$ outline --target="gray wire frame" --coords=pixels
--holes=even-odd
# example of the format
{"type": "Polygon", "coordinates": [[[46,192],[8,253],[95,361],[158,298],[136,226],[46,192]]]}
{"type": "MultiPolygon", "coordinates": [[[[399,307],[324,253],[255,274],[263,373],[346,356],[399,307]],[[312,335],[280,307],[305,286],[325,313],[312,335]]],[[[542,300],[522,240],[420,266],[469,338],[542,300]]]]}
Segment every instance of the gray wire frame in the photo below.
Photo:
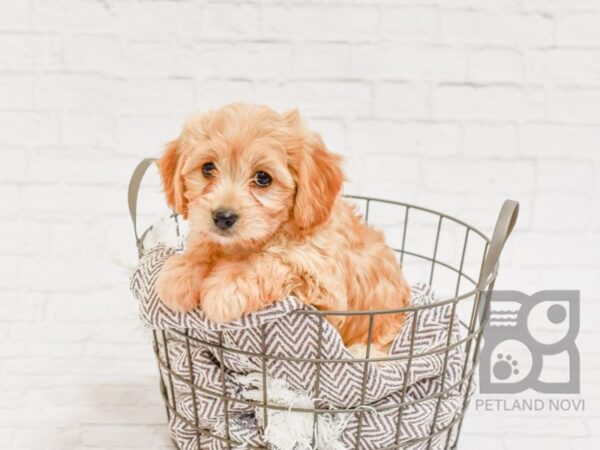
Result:
{"type": "MultiPolygon", "coordinates": [[[[262,349],[260,353],[251,352],[225,347],[221,332],[217,343],[204,341],[190,335],[189,330],[153,330],[153,348],[159,366],[160,388],[169,421],[174,415],[196,433],[197,450],[201,450],[201,436],[207,436],[222,442],[229,449],[239,445],[249,449],[268,449],[237,441],[230,434],[228,404],[235,403],[250,405],[262,411],[265,427],[267,423],[269,410],[289,411],[314,415],[312,443],[316,440],[317,418],[319,414],[356,413],[359,417],[355,450],[361,450],[362,417],[366,406],[372,411],[382,411],[397,408],[399,412],[394,445],[379,450],[386,450],[406,448],[425,441],[429,450],[435,437],[445,433],[445,449],[456,449],[465,414],[468,408],[473,380],[479,357],[482,334],[487,322],[486,317],[498,270],[498,262],[502,249],[514,226],[518,215],[518,203],[507,199],[501,210],[491,239],[476,228],[456,218],[430,209],[402,202],[359,196],[345,196],[365,203],[364,216],[367,224],[372,206],[376,204],[393,205],[404,209],[404,217],[401,247],[394,249],[402,263],[407,255],[430,263],[429,284],[433,286],[437,267],[444,267],[456,273],[457,278],[454,295],[431,304],[384,310],[352,311],[297,310],[290,314],[309,314],[319,317],[319,336],[322,336],[324,316],[348,316],[363,315],[369,317],[369,331],[365,358],[351,359],[321,359],[320,338],[317,351],[318,358],[306,358],[269,355],[265,351],[266,324],[261,327],[262,349]],[[287,407],[269,403],[267,384],[267,364],[268,360],[284,360],[317,364],[314,398],[319,398],[321,367],[322,363],[364,363],[362,384],[361,403],[358,407],[331,409],[287,407]],[[406,374],[410,371],[412,361],[416,358],[443,352],[444,356],[440,391],[417,400],[405,401],[408,377],[406,375],[399,404],[377,407],[364,404],[368,363],[407,359],[406,374]],[[258,358],[262,361],[262,374],[264,390],[262,402],[235,397],[226,392],[225,367],[221,364],[221,391],[215,391],[198,386],[194,380],[191,349],[196,343],[214,349],[222,362],[226,353],[235,353],[258,358]],[[370,358],[373,324],[375,317],[395,313],[414,314],[409,354],[370,358]],[[451,316],[447,334],[448,339],[444,347],[426,353],[414,354],[413,349],[417,317],[421,310],[440,307],[451,304],[451,316]],[[432,399],[437,399],[432,425],[428,436],[402,442],[400,434],[404,410],[409,406],[432,399]],[[420,211],[436,219],[437,225],[432,255],[428,255],[410,251],[405,247],[411,211],[420,211]],[[225,424],[225,437],[198,426],[196,393],[223,401],[225,424]],[[441,230],[446,221],[462,228],[464,235],[458,268],[439,260],[437,256],[441,230]],[[189,370],[188,379],[172,370],[169,357],[169,334],[185,342],[189,370]],[[460,344],[464,349],[462,377],[454,385],[445,387],[445,379],[449,351],[460,344]],[[462,397],[462,406],[446,426],[438,428],[436,424],[442,398],[452,392],[458,392],[462,397]],[[177,400],[175,396],[174,380],[187,385],[191,391],[195,418],[193,423],[177,410],[177,400]],[[477,238],[484,244],[477,273],[466,273],[465,260],[469,242],[477,238]],[[450,343],[451,332],[456,320],[466,333],[458,342],[450,343]],[[460,303],[472,301],[469,316],[464,320],[458,319],[457,308],[460,303]],[[470,287],[466,292],[459,293],[462,283],[468,283],[470,287]]],[[[143,253],[143,236],[138,239],[136,223],[137,192],[143,173],[150,164],[145,160],[138,166],[130,184],[129,204],[139,251],[143,253]]]]}

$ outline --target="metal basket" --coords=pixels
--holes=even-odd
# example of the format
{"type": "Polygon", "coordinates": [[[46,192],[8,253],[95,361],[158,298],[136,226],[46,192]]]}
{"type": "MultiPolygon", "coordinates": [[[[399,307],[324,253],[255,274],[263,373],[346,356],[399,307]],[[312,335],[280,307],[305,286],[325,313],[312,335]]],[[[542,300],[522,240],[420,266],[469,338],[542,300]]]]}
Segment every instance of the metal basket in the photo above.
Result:
{"type": "MultiPolygon", "coordinates": [[[[473,389],[481,342],[491,296],[498,271],[499,256],[515,224],[518,214],[518,202],[506,200],[501,209],[491,239],[477,229],[458,219],[433,210],[401,202],[358,196],[347,196],[361,206],[366,221],[385,231],[388,243],[396,253],[408,280],[427,281],[437,292],[440,300],[430,305],[389,310],[355,311],[302,311],[301,314],[313,314],[323,321],[326,315],[368,315],[370,326],[366,358],[352,360],[366,365],[381,358],[370,358],[371,332],[375,316],[403,312],[407,315],[417,315],[425,309],[451,305],[450,328],[457,322],[464,332],[459,342],[450,343],[450,332],[447,344],[437,352],[444,354],[443,364],[446,369],[450,347],[460,345],[463,351],[462,376],[458,382],[446,388],[442,377],[441,390],[420,400],[425,401],[435,397],[437,403],[433,422],[429,434],[417,440],[403,441],[400,436],[402,413],[407,404],[404,400],[406,389],[405,381],[401,402],[392,406],[400,410],[394,445],[381,450],[405,448],[457,448],[458,438],[473,389]],[[436,420],[441,400],[450,392],[460,392],[462,406],[447,426],[437,428],[436,420]]],[[[189,335],[189,330],[153,331],[154,349],[160,369],[160,388],[169,418],[175,415],[197,434],[198,450],[202,448],[200,444],[200,436],[207,435],[223,443],[224,448],[270,448],[245,446],[231,437],[226,418],[224,437],[198,427],[198,420],[190,421],[180,414],[175,403],[174,378],[188,386],[192,392],[200,387],[195,385],[191,371],[193,340],[189,335]],[[169,355],[169,335],[185,343],[190,369],[189,377],[183,377],[171,369],[169,355]]],[[[281,410],[283,406],[270,403],[267,387],[261,401],[241,400],[227,393],[223,384],[222,392],[201,393],[222,400],[225,409],[230,402],[243,402],[261,409],[266,423],[269,410],[281,410]]],[[[144,160],[133,173],[129,194],[129,205],[139,251],[143,252],[142,239],[138,238],[136,219],[137,192],[144,172],[153,160],[144,160]]],[[[290,407],[284,409],[313,415],[315,425],[318,414],[355,412],[359,417],[355,450],[361,450],[362,413],[364,405],[349,409],[313,409],[290,407]]],[[[218,343],[208,343],[221,357],[230,351],[221,338],[218,343]]],[[[422,355],[412,353],[412,340],[410,355],[385,357],[386,361],[408,358],[407,372],[414,359],[422,355]]],[[[299,360],[316,364],[316,389],[318,393],[320,368],[328,359],[299,360]]],[[[264,369],[272,356],[264,351],[251,355],[262,360],[264,369]]],[[[363,380],[363,399],[366,373],[365,368],[363,380]]],[[[262,377],[266,381],[267,373],[263,369],[262,377]]],[[[224,381],[224,370],[221,366],[221,375],[224,381]]],[[[411,339],[415,339],[413,326],[411,339]]]]}

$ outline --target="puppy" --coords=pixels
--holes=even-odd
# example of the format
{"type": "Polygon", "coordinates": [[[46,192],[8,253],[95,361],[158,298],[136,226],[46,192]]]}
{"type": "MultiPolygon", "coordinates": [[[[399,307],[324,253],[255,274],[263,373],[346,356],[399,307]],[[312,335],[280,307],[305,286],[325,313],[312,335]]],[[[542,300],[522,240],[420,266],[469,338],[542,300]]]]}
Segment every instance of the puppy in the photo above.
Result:
{"type": "MultiPolygon", "coordinates": [[[[409,288],[393,253],[385,244],[382,233],[366,225],[353,206],[340,198],[343,176],[340,157],[328,151],[320,137],[304,127],[296,110],[281,115],[266,107],[238,103],[191,119],[185,126],[180,136],[168,145],[159,165],[168,203],[177,212],[189,220],[190,228],[186,251],[167,259],[157,281],[157,292],[165,304],[176,310],[187,311],[200,306],[208,319],[217,322],[232,321],[293,294],[305,303],[321,310],[368,310],[406,307],[409,303],[409,288]]],[[[339,330],[346,345],[364,349],[369,330],[369,316],[326,316],[339,330]]],[[[399,332],[404,314],[376,315],[372,332],[374,351],[384,352],[399,332]]]]}

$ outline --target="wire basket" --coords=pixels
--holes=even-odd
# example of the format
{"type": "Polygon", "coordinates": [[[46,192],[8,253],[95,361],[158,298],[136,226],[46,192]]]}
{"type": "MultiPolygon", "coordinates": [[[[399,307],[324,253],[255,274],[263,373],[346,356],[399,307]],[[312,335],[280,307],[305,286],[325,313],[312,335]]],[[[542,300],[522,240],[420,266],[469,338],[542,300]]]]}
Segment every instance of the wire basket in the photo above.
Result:
{"type": "MultiPolygon", "coordinates": [[[[435,303],[390,310],[352,311],[332,311],[304,310],[290,312],[312,315],[322,324],[326,316],[363,315],[368,318],[370,326],[365,358],[334,362],[341,364],[347,363],[364,365],[361,403],[350,408],[307,408],[292,406],[284,407],[269,400],[267,367],[272,360],[278,358],[265,350],[264,341],[268,331],[268,325],[261,327],[262,349],[248,355],[261,361],[264,391],[261,399],[247,400],[227,391],[225,383],[225,367],[221,366],[222,389],[209,391],[198,385],[192,370],[194,349],[198,342],[187,329],[153,330],[153,347],[159,365],[160,387],[169,420],[176,418],[195,434],[195,449],[212,448],[203,445],[203,437],[211,438],[222,448],[232,449],[241,448],[263,449],[272,448],[267,446],[254,446],[241,442],[230,434],[228,406],[241,403],[254,407],[258,415],[262,413],[263,427],[267,424],[270,412],[284,410],[311,415],[314,423],[312,443],[316,442],[316,431],[319,414],[357,414],[358,420],[352,447],[356,450],[372,448],[363,442],[363,414],[367,411],[378,413],[378,408],[365,403],[365,390],[368,364],[406,360],[406,369],[400,401],[384,408],[395,408],[398,412],[397,423],[393,430],[393,444],[378,448],[382,450],[406,448],[415,449],[455,449],[474,386],[474,375],[477,367],[482,335],[498,270],[500,254],[515,224],[518,214],[518,203],[507,199],[502,207],[491,239],[477,229],[460,220],[433,210],[401,202],[358,196],[347,196],[361,208],[366,221],[384,231],[388,245],[393,249],[402,265],[407,280],[427,282],[437,293],[435,303]],[[443,356],[440,389],[417,400],[405,401],[408,373],[414,361],[423,355],[412,352],[418,316],[428,309],[449,308],[450,316],[447,343],[435,351],[443,356]],[[375,318],[399,312],[405,313],[405,324],[412,323],[410,350],[408,354],[371,358],[371,332],[375,318]],[[411,420],[403,416],[403,410],[433,399],[436,403],[431,424],[425,435],[415,439],[407,440],[401,435],[402,421],[411,420]],[[221,402],[225,419],[224,428],[221,433],[215,433],[200,426],[195,399],[197,394],[221,402]],[[191,420],[177,409],[175,386],[182,383],[193,393],[195,416],[191,420]],[[444,382],[450,351],[458,347],[462,350],[461,375],[451,386],[444,382]],[[438,426],[437,420],[441,403],[449,394],[460,395],[460,406],[444,426],[438,426]],[[175,371],[171,366],[171,349],[173,340],[183,343],[189,367],[188,375],[175,371]],[[456,326],[462,329],[461,338],[451,342],[449,330],[456,326]]],[[[144,160],[135,171],[130,184],[129,205],[140,256],[144,253],[142,238],[138,238],[136,219],[137,194],[142,176],[153,160],[144,160]]],[[[324,366],[333,364],[331,359],[297,357],[296,361],[314,365],[316,376],[314,382],[316,398],[319,392],[321,371],[324,366]]],[[[227,346],[221,332],[217,342],[201,342],[223,361],[227,354],[240,351],[227,346]]]]}

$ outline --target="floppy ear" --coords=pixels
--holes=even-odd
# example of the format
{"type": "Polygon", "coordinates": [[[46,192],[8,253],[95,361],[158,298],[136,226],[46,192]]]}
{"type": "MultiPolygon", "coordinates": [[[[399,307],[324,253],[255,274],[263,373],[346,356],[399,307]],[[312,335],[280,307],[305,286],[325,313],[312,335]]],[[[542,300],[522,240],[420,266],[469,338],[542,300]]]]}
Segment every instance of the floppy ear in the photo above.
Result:
{"type": "Polygon", "coordinates": [[[183,159],[179,147],[179,143],[177,139],[168,144],[162,157],[158,162],[158,164],[166,196],[167,202],[172,209],[181,214],[187,219],[188,211],[188,201],[184,194],[185,190],[184,181],[182,174],[183,159]]]}
{"type": "Polygon", "coordinates": [[[304,234],[325,222],[330,216],[332,208],[337,197],[341,190],[344,177],[341,167],[341,157],[328,151],[319,135],[312,133],[305,133],[303,146],[294,157],[290,159],[292,171],[295,175],[297,187],[293,212],[293,218],[299,231],[304,234]]]}

